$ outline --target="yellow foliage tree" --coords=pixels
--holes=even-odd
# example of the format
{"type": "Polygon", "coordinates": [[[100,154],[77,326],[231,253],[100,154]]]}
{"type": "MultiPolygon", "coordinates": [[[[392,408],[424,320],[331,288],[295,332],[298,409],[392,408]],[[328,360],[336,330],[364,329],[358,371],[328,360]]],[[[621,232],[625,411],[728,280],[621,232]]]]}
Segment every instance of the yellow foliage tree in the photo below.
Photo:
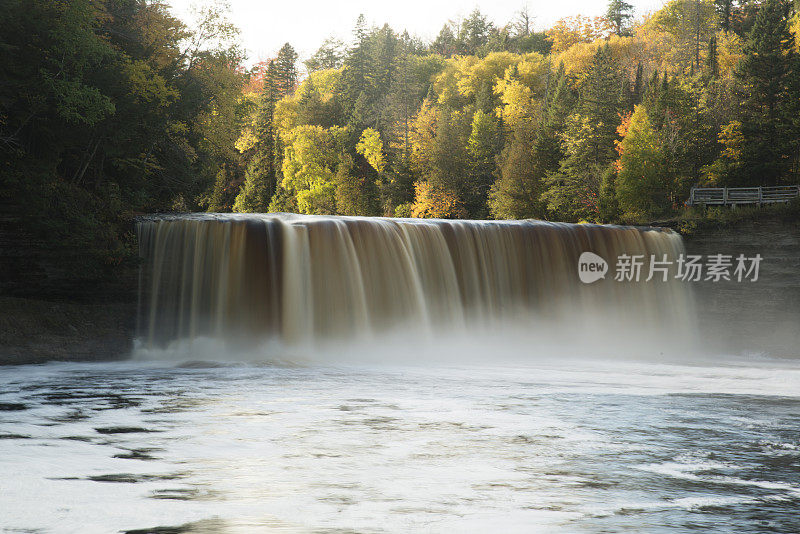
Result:
{"type": "Polygon", "coordinates": [[[301,213],[312,214],[333,214],[337,213],[336,194],[337,174],[341,172],[349,159],[342,149],[347,130],[336,126],[328,129],[312,125],[301,125],[287,133],[283,169],[284,176],[282,184],[285,189],[295,194],[298,209],[301,213]]]}
{"type": "Polygon", "coordinates": [[[386,163],[385,156],[383,150],[383,144],[379,132],[372,128],[368,128],[363,131],[359,141],[356,146],[356,151],[364,157],[373,169],[379,173],[383,173],[386,163]]]}
{"type": "Polygon", "coordinates": [[[604,17],[590,17],[578,15],[576,16],[563,18],[559,20],[546,32],[549,40],[552,42],[552,51],[557,53],[568,49],[578,43],[587,43],[592,42],[599,38],[608,36],[613,29],[611,23],[604,17]]]}
{"type": "Polygon", "coordinates": [[[465,217],[465,212],[463,207],[457,196],[453,193],[443,188],[433,186],[426,181],[420,181],[415,184],[415,200],[411,208],[411,216],[417,218],[461,218],[465,217]]]}

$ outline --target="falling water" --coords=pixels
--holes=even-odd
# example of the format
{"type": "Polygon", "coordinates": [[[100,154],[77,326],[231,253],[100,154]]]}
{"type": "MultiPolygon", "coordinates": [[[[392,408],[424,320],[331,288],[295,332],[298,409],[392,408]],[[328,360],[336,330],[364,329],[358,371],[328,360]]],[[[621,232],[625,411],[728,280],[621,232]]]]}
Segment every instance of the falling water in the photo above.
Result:
{"type": "Polygon", "coordinates": [[[684,251],[680,236],[668,230],[520,221],[459,221],[286,215],[209,215],[150,217],[137,223],[143,261],[139,329],[140,345],[150,349],[203,338],[239,343],[277,341],[287,346],[369,338],[389,332],[410,332],[428,338],[444,334],[494,330],[512,325],[529,332],[538,330],[574,340],[589,332],[603,332],[615,338],[622,331],[684,339],[691,323],[692,300],[686,284],[657,278],[646,283],[647,263],[638,282],[614,281],[614,264],[621,254],[675,258],[684,251]],[[593,284],[582,284],[578,277],[578,257],[587,250],[608,260],[609,274],[593,284]]]}

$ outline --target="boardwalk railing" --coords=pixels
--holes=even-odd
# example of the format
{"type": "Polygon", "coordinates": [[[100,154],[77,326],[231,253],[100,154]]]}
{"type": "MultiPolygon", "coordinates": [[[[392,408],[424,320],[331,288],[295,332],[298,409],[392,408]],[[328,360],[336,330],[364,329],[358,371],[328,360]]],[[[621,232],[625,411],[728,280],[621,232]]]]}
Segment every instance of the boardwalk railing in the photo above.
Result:
{"type": "Polygon", "coordinates": [[[686,204],[690,206],[703,205],[728,205],[733,206],[745,204],[754,204],[759,205],[773,203],[788,202],[800,195],[800,185],[790,186],[756,187],[728,188],[692,188],[689,199],[686,204]]]}

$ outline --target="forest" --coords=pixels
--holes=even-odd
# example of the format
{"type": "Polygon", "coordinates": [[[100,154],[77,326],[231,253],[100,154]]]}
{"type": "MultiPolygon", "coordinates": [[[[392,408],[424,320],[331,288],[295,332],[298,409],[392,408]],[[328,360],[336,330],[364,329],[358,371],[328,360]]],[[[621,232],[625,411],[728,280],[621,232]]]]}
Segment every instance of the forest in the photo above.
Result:
{"type": "Polygon", "coordinates": [[[52,248],[81,251],[64,257],[63,267],[86,279],[102,278],[135,255],[132,221],[136,214],[158,212],[280,212],[401,217],[504,219],[532,218],[572,222],[644,223],[680,214],[692,185],[746,186],[800,183],[800,6],[790,0],[670,0],[656,13],[637,15],[624,0],[610,0],[605,17],[567,17],[544,30],[535,27],[536,14],[522,8],[513,20],[498,24],[476,10],[460,20],[446,22],[431,43],[388,25],[373,27],[359,16],[348,42],[321,36],[321,47],[310,57],[301,59],[288,42],[271,59],[249,65],[223,2],[196,9],[194,20],[179,21],[164,2],[140,0],[5,0],[0,15],[0,206],[33,238],[52,248]]]}

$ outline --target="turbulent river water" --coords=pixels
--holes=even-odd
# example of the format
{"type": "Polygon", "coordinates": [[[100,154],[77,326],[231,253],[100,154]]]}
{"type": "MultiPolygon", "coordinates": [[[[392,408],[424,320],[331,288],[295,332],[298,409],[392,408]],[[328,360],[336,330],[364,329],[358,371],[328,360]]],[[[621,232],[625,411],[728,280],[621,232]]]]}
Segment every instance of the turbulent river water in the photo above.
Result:
{"type": "Polygon", "coordinates": [[[557,364],[396,366],[361,363],[342,365],[180,365],[161,363],[54,364],[5,368],[0,389],[0,532],[153,532],[162,533],[294,532],[798,532],[800,526],[800,366],[794,362],[761,360],[720,363],[675,364],[563,359],[557,364]]]}

